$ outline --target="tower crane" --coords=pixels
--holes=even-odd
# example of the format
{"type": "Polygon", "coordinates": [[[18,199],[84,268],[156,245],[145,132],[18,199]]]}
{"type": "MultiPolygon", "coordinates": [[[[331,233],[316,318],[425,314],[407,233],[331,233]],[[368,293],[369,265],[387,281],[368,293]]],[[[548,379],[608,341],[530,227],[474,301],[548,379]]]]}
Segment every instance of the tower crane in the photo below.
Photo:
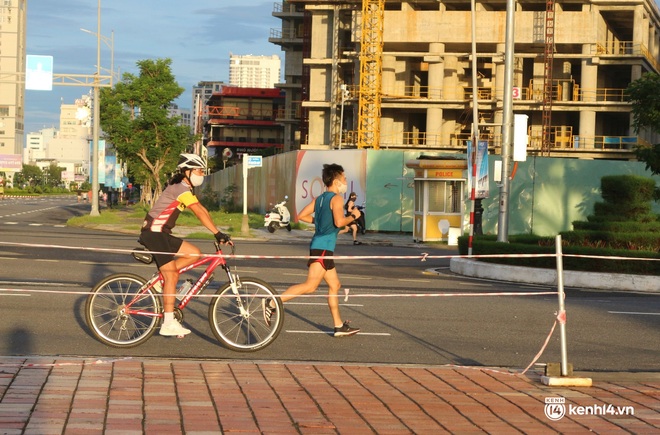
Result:
{"type": "Polygon", "coordinates": [[[382,79],[383,29],[384,17],[384,0],[362,0],[361,42],[360,53],[360,73],[358,119],[358,136],[357,144],[358,148],[380,148],[381,93],[382,79]]]}

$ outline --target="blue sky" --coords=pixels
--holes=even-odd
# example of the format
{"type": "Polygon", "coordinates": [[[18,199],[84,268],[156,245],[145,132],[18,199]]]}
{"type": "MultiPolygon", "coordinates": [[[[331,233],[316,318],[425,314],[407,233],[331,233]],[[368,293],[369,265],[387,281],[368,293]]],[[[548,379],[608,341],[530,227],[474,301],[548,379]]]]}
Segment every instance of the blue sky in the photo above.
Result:
{"type": "MultiPolygon", "coordinates": [[[[114,30],[114,66],[122,72],[138,73],[136,62],[145,59],[172,58],[172,68],[178,84],[186,90],[176,102],[181,108],[190,108],[192,103],[192,86],[202,80],[229,80],[229,54],[278,55],[284,61],[280,47],[268,42],[270,28],[280,28],[282,22],[272,16],[274,1],[254,0],[242,0],[238,3],[222,0],[195,0],[188,2],[165,0],[101,0],[101,34],[109,38],[114,30]]],[[[97,32],[97,0],[28,0],[27,53],[33,55],[50,55],[54,57],[54,74],[94,74],[96,67],[96,36],[80,31],[80,27],[97,32]]],[[[54,86],[52,91],[27,91],[25,105],[25,132],[33,132],[45,127],[59,126],[59,110],[61,102],[71,104],[90,89],[85,87],[54,86]]],[[[110,48],[101,42],[101,67],[110,68],[110,48]]]]}

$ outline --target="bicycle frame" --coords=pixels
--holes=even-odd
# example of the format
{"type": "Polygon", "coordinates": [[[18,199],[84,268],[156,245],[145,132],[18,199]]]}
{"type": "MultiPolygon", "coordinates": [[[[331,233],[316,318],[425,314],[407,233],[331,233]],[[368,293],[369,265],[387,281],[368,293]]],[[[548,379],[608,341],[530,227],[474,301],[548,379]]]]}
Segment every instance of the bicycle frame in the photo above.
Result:
{"type": "MultiPolygon", "coordinates": [[[[207,267],[203,273],[186,293],[184,297],[179,302],[178,307],[181,311],[187,306],[191,299],[201,291],[209,279],[211,279],[214,271],[219,265],[223,268],[227,274],[233,293],[237,295],[237,279],[231,272],[227,263],[218,244],[216,243],[216,251],[215,255],[206,257],[201,257],[191,264],[180,269],[179,275],[208,263],[207,267]]],[[[153,280],[146,285],[124,308],[125,313],[133,315],[141,315],[153,317],[163,317],[163,313],[146,312],[141,310],[132,310],[131,306],[137,301],[151,288],[158,282],[163,283],[163,278],[159,271],[158,276],[158,280],[153,280]]],[[[245,315],[243,306],[240,303],[240,311],[245,315]]]]}

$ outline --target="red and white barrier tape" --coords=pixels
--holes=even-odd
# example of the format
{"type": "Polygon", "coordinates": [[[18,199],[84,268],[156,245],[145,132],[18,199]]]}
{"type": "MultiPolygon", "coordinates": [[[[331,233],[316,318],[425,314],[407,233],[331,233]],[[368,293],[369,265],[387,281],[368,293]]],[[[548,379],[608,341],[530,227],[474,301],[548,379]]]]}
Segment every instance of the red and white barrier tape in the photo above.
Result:
{"type": "MultiPolygon", "coordinates": [[[[426,297],[453,297],[502,296],[528,296],[551,295],[557,295],[557,291],[553,292],[504,292],[482,293],[412,293],[372,294],[350,294],[354,298],[380,298],[403,297],[423,298],[426,297]]],[[[87,291],[83,292],[77,291],[53,290],[30,289],[8,288],[0,288],[0,292],[19,293],[65,294],[84,296],[89,296],[91,293],[87,291]]],[[[348,289],[345,289],[344,295],[313,294],[297,295],[296,298],[312,298],[343,297],[345,302],[348,301],[348,289]]],[[[94,294],[101,295],[126,296],[134,295],[137,293],[109,292],[98,292],[94,294]]],[[[201,298],[212,298],[221,296],[214,294],[198,294],[192,297],[201,298]]],[[[281,295],[254,295],[254,297],[281,297],[281,295]]],[[[235,297],[232,293],[223,297],[235,297]]],[[[159,292],[157,296],[163,296],[159,292]]]]}
{"type": "MultiPolygon", "coordinates": [[[[423,262],[429,259],[466,258],[474,259],[487,258],[541,258],[556,257],[556,254],[549,253],[545,254],[491,254],[469,255],[459,255],[455,254],[447,255],[430,255],[426,252],[416,255],[410,255],[406,256],[400,255],[374,256],[333,256],[333,260],[376,259],[389,259],[393,260],[408,259],[418,259],[423,262]]],[[[82,251],[116,253],[132,253],[133,249],[98,248],[57,245],[4,242],[0,242],[0,245],[26,247],[77,250],[82,251]]],[[[260,255],[216,254],[200,254],[191,256],[208,257],[221,257],[235,259],[315,259],[322,257],[308,255],[297,256],[260,255]]],[[[640,258],[636,257],[581,255],[573,254],[562,254],[562,256],[613,260],[660,261],[660,259],[652,258],[640,258]]],[[[140,253],[161,254],[166,254],[171,255],[171,252],[153,251],[144,250],[140,253]]]]}

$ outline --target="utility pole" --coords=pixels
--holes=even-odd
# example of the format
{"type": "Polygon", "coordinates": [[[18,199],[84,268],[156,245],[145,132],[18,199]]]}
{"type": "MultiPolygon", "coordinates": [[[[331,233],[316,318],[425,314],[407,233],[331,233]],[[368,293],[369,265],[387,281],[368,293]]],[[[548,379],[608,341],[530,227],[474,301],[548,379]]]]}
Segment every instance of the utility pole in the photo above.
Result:
{"type": "Polygon", "coordinates": [[[500,197],[498,221],[498,232],[497,241],[502,242],[508,242],[508,230],[509,198],[510,180],[509,178],[513,129],[513,76],[514,54],[514,22],[515,0],[507,0],[506,5],[505,68],[503,107],[502,140],[502,184],[500,188],[500,197]]]}
{"type": "Polygon", "coordinates": [[[93,133],[92,156],[92,188],[91,209],[90,216],[99,216],[99,150],[100,108],[100,81],[101,69],[100,65],[101,61],[100,57],[101,35],[101,0],[98,0],[97,15],[97,68],[93,88],[94,92],[93,111],[93,133]]]}

